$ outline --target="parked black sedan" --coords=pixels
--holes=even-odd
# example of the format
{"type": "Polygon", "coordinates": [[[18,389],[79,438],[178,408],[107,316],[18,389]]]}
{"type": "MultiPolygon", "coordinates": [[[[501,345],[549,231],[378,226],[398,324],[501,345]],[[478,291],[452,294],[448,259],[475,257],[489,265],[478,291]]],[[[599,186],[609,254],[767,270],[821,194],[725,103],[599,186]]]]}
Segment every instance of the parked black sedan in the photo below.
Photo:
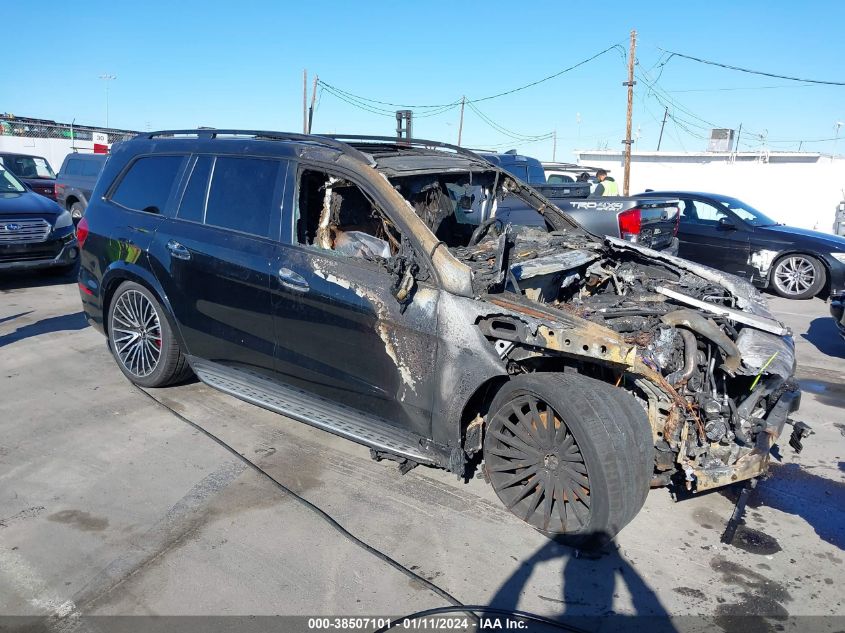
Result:
{"type": "Polygon", "coordinates": [[[79,250],[70,212],[62,209],[55,202],[33,192],[0,164],[0,273],[9,270],[56,268],[70,272],[79,261],[79,250]]]}
{"type": "Polygon", "coordinates": [[[845,238],[829,234],[783,225],[738,199],[725,195],[694,192],[650,191],[636,197],[674,197],[681,200],[681,212],[678,236],[680,257],[731,273],[750,281],[758,287],[771,289],[783,297],[794,299],[808,299],[824,291],[829,295],[841,294],[845,289],[845,238]]]}

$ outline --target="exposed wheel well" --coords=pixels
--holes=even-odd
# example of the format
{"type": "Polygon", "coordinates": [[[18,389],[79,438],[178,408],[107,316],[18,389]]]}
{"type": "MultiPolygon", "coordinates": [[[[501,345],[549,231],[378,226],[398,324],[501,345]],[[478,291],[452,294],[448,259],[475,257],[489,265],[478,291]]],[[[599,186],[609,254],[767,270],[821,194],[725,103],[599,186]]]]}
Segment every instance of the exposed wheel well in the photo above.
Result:
{"type": "MultiPolygon", "coordinates": [[[[463,409],[461,417],[461,441],[466,452],[472,454],[480,450],[481,433],[476,436],[475,429],[470,428],[480,415],[484,419],[489,412],[489,408],[498,393],[510,380],[512,376],[495,376],[480,385],[467,401],[463,409]]],[[[581,363],[562,357],[538,357],[522,362],[520,366],[524,373],[573,373],[597,379],[609,384],[613,385],[618,377],[611,369],[592,363],[581,363]]]]}
{"type": "MultiPolygon", "coordinates": [[[[124,282],[134,282],[146,288],[159,302],[163,304],[162,300],[158,292],[141,278],[133,275],[117,272],[109,281],[103,292],[103,325],[106,335],[108,335],[108,329],[109,325],[107,316],[109,312],[110,305],[116,291],[124,282]]],[[[169,320],[170,316],[165,308],[165,315],[169,320]]]]}

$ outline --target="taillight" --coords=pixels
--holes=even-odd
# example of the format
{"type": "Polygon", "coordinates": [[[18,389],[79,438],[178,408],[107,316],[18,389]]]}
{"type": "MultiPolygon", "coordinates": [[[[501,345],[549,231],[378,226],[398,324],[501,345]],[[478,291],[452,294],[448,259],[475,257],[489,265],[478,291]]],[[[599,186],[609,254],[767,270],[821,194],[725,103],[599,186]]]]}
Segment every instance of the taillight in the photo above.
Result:
{"type": "Polygon", "coordinates": [[[54,183],[53,190],[54,196],[58,197],[59,193],[59,191],[64,189],[64,185],[61,185],[57,183],[54,183]]]}
{"type": "Polygon", "coordinates": [[[88,224],[87,220],[84,216],[78,224],[76,228],[76,235],[78,243],[80,247],[84,247],[84,244],[88,236],[89,232],[88,224]]]}
{"type": "Polygon", "coordinates": [[[677,237],[679,231],[680,223],[680,208],[676,208],[675,210],[676,214],[673,232],[673,237],[677,237]]]}
{"type": "Polygon", "coordinates": [[[641,231],[641,210],[638,208],[633,208],[619,214],[618,219],[619,229],[621,237],[626,240],[636,242],[641,231]]]}

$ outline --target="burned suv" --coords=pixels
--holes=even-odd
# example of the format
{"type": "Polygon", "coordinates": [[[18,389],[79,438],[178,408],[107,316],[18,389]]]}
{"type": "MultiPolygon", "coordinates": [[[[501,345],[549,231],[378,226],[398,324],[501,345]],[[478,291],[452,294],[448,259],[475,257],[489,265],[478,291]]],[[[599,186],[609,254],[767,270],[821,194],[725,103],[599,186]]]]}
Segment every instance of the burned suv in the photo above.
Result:
{"type": "Polygon", "coordinates": [[[198,130],[147,133],[119,146],[108,161],[77,233],[82,249],[79,287],[88,321],[105,333],[119,369],[137,386],[156,387],[180,381],[193,371],[208,386],[371,447],[373,458],[398,460],[403,471],[420,464],[443,467],[463,478],[480,468],[508,510],[547,534],[615,534],[638,513],[650,488],[675,481],[699,491],[754,477],[766,471],[770,448],[799,404],[793,341],[788,330],[770,315],[758,291],[735,277],[624,241],[593,236],[531,188],[471,152],[429,141],[400,142],[376,137],[328,137],[266,132],[198,130]],[[529,204],[544,221],[543,227],[512,227],[496,219],[497,207],[511,195],[529,204]]]}

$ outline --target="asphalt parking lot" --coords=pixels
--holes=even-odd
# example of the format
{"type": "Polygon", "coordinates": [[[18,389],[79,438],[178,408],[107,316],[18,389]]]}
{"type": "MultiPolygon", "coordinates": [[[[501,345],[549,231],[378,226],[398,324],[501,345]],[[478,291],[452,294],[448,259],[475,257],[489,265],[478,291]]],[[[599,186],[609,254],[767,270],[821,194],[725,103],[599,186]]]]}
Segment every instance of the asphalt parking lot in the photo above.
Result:
{"type": "Polygon", "coordinates": [[[150,392],[163,406],[129,384],[110,357],[103,337],[84,322],[75,281],[41,275],[17,275],[0,278],[0,613],[27,615],[259,615],[294,614],[399,615],[445,604],[442,598],[342,536],[323,520],[185,422],[174,411],[215,434],[362,539],[466,603],[517,608],[552,617],[601,614],[708,615],[719,625],[732,616],[845,615],[842,586],[845,530],[845,349],[822,300],[796,302],[770,297],[774,312],[794,330],[804,397],[798,417],[816,430],[797,456],[782,438],[769,476],[752,495],[745,523],[732,546],[720,544],[720,535],[733,509],[736,491],[713,491],[676,503],[665,489],[651,491],[643,511],[601,555],[585,555],[546,539],[510,515],[480,478],[465,484],[440,471],[420,467],[403,476],[391,462],[373,462],[365,448],[226,396],[196,382],[150,392]]]}

